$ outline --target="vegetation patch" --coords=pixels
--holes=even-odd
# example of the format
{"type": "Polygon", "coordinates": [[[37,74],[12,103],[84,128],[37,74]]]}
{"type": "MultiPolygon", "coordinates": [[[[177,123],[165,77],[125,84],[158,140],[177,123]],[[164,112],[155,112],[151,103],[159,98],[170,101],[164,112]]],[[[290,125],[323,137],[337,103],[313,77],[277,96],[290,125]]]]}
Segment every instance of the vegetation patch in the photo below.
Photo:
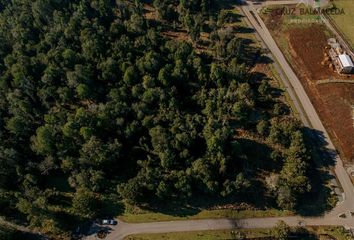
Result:
{"type": "Polygon", "coordinates": [[[265,210],[258,210],[254,209],[246,210],[235,210],[229,206],[225,209],[215,210],[197,209],[182,207],[176,209],[175,212],[169,212],[165,213],[146,210],[137,207],[131,206],[127,206],[125,209],[125,213],[120,215],[119,218],[124,221],[134,223],[144,222],[165,221],[170,221],[192,219],[202,219],[225,218],[236,218],[234,219],[243,218],[266,217],[271,217],[290,216],[294,214],[294,213],[290,211],[273,209],[265,210]]]}
{"type": "Polygon", "coordinates": [[[179,232],[173,233],[151,234],[139,234],[126,237],[125,240],[177,240],[182,239],[205,240],[245,240],[249,239],[258,240],[294,239],[299,240],[320,240],[324,239],[345,240],[350,240],[350,235],[341,227],[318,227],[296,228],[291,228],[284,224],[279,222],[278,226],[271,229],[244,229],[204,231],[192,232],[179,232]]]}
{"type": "Polygon", "coordinates": [[[258,70],[257,66],[271,63],[253,40],[245,37],[251,30],[243,25],[241,16],[230,7],[226,12],[219,9],[228,7],[227,2],[201,0],[197,1],[157,0],[148,3],[128,0],[62,1],[28,0],[0,1],[0,207],[7,220],[17,221],[50,236],[69,238],[69,233],[78,229],[83,232],[95,218],[116,216],[128,212],[123,202],[157,213],[159,219],[173,214],[178,217],[247,216],[282,215],[286,211],[299,211],[313,188],[310,177],[313,160],[305,143],[303,126],[292,114],[282,95],[282,90],[272,83],[271,77],[258,70]],[[251,207],[238,211],[221,210],[205,211],[216,206],[247,203],[251,207]]]}

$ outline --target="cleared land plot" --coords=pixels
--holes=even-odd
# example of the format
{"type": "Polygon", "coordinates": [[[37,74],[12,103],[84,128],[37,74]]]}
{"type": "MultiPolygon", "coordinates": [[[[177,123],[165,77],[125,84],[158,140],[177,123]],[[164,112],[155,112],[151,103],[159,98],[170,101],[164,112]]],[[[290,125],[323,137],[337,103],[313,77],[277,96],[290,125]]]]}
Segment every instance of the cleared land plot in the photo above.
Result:
{"type": "MultiPolygon", "coordinates": [[[[354,162],[354,131],[352,115],[352,106],[354,106],[354,84],[348,84],[338,83],[318,85],[315,82],[321,79],[353,79],[354,76],[342,76],[321,65],[324,55],[324,48],[326,45],[327,38],[331,36],[324,24],[308,21],[291,23],[290,16],[275,14],[265,14],[263,17],[273,36],[289,62],[290,62],[301,81],[316,109],[327,130],[332,137],[338,150],[340,151],[344,160],[350,162],[354,162]]],[[[300,18],[304,19],[308,17],[313,19],[313,16],[292,16],[292,18],[300,18]]]]}
{"type": "Polygon", "coordinates": [[[317,80],[331,78],[340,78],[336,72],[326,66],[320,65],[324,58],[324,49],[327,44],[327,36],[325,33],[325,27],[321,25],[315,24],[317,25],[311,25],[305,28],[289,28],[288,33],[288,37],[290,50],[292,55],[297,59],[296,63],[298,63],[299,67],[303,66],[304,73],[310,80],[317,80]]]}
{"type": "Polygon", "coordinates": [[[350,0],[336,0],[335,2],[334,0],[334,5],[338,8],[344,10],[344,14],[334,14],[330,16],[337,26],[342,32],[346,37],[348,41],[352,46],[354,49],[354,1],[350,0]]]}
{"type": "Polygon", "coordinates": [[[346,155],[351,157],[352,161],[354,160],[354,126],[353,111],[352,107],[354,106],[354,84],[328,84],[318,85],[317,88],[320,98],[323,104],[327,108],[321,108],[322,114],[326,116],[326,122],[329,128],[339,141],[338,142],[342,147],[343,151],[346,155]]]}

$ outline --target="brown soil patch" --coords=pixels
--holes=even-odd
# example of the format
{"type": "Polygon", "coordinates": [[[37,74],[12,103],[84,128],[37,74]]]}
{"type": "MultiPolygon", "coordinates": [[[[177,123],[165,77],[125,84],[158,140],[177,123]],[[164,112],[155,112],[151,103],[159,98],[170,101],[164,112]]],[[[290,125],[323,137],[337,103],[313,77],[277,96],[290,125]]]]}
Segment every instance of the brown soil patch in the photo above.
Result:
{"type": "Polygon", "coordinates": [[[180,31],[168,31],[162,32],[163,35],[169,38],[174,39],[178,39],[176,40],[191,42],[190,38],[187,32],[188,31],[182,30],[178,30],[180,31]]]}
{"type": "Polygon", "coordinates": [[[153,7],[154,6],[152,6],[148,4],[144,4],[144,17],[149,20],[157,20],[158,18],[157,13],[153,7]]]}
{"type": "Polygon", "coordinates": [[[269,30],[273,31],[280,28],[283,22],[282,16],[280,12],[275,10],[269,10],[271,11],[267,14],[265,19],[264,20],[266,25],[267,25],[269,30]]]}
{"type": "Polygon", "coordinates": [[[325,48],[327,45],[327,40],[328,38],[325,33],[325,26],[317,24],[315,25],[311,25],[306,28],[292,28],[288,31],[289,41],[289,45],[298,61],[303,69],[304,69],[310,80],[318,80],[332,78],[340,78],[339,74],[338,74],[331,69],[326,66],[321,65],[321,63],[324,59],[325,48]]]}
{"type": "Polygon", "coordinates": [[[346,156],[348,161],[354,162],[354,121],[353,117],[354,97],[354,84],[326,84],[318,85],[317,89],[322,103],[320,107],[317,108],[321,116],[325,123],[327,129],[330,130],[330,134],[334,137],[341,152],[346,156]]]}

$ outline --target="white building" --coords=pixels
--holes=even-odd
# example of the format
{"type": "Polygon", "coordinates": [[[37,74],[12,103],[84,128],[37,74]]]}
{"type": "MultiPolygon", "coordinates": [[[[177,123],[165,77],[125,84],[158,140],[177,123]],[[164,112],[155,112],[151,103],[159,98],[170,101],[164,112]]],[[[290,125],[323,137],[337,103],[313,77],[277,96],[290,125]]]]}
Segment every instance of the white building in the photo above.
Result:
{"type": "Polygon", "coordinates": [[[340,54],[342,55],[338,55],[338,59],[340,64],[342,74],[343,73],[351,73],[354,69],[354,65],[349,55],[345,54],[340,54]]]}
{"type": "Polygon", "coordinates": [[[323,8],[327,7],[329,5],[330,1],[328,0],[300,0],[297,5],[304,4],[304,5],[313,7],[314,9],[323,8]]]}

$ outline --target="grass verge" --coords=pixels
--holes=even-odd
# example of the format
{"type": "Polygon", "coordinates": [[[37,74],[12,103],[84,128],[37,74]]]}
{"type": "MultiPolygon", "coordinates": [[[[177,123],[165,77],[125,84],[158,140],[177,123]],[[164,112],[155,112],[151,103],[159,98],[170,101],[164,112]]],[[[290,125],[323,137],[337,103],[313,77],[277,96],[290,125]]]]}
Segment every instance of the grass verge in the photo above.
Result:
{"type": "MultiPolygon", "coordinates": [[[[126,237],[125,240],[178,240],[182,239],[205,240],[224,240],[233,239],[232,235],[230,230],[219,230],[215,231],[210,231],[188,232],[167,233],[161,234],[142,234],[130,236],[126,237]]],[[[264,229],[255,229],[251,230],[239,230],[244,233],[249,237],[265,237],[268,235],[268,231],[264,229]]]]}
{"type": "MultiPolygon", "coordinates": [[[[178,240],[182,239],[205,240],[223,240],[236,239],[231,232],[233,230],[217,230],[213,231],[211,230],[209,231],[187,232],[166,233],[154,234],[144,234],[132,235],[125,238],[125,240],[178,240]]],[[[329,239],[327,237],[333,237],[330,239],[343,240],[348,240],[351,238],[342,227],[309,227],[305,229],[308,231],[308,236],[295,237],[291,239],[295,239],[307,240],[314,239],[329,239]]],[[[267,238],[271,237],[271,229],[237,229],[237,232],[242,232],[248,239],[261,238],[267,238]]]]}
{"type": "Polygon", "coordinates": [[[136,223],[146,222],[165,221],[185,220],[192,219],[204,219],[227,218],[239,219],[242,218],[273,217],[288,216],[294,215],[294,212],[273,209],[265,210],[233,210],[229,209],[215,210],[192,210],[194,209],[186,210],[180,210],[175,213],[161,213],[130,206],[131,205],[126,205],[124,214],[120,215],[119,218],[125,222],[136,223]]]}

